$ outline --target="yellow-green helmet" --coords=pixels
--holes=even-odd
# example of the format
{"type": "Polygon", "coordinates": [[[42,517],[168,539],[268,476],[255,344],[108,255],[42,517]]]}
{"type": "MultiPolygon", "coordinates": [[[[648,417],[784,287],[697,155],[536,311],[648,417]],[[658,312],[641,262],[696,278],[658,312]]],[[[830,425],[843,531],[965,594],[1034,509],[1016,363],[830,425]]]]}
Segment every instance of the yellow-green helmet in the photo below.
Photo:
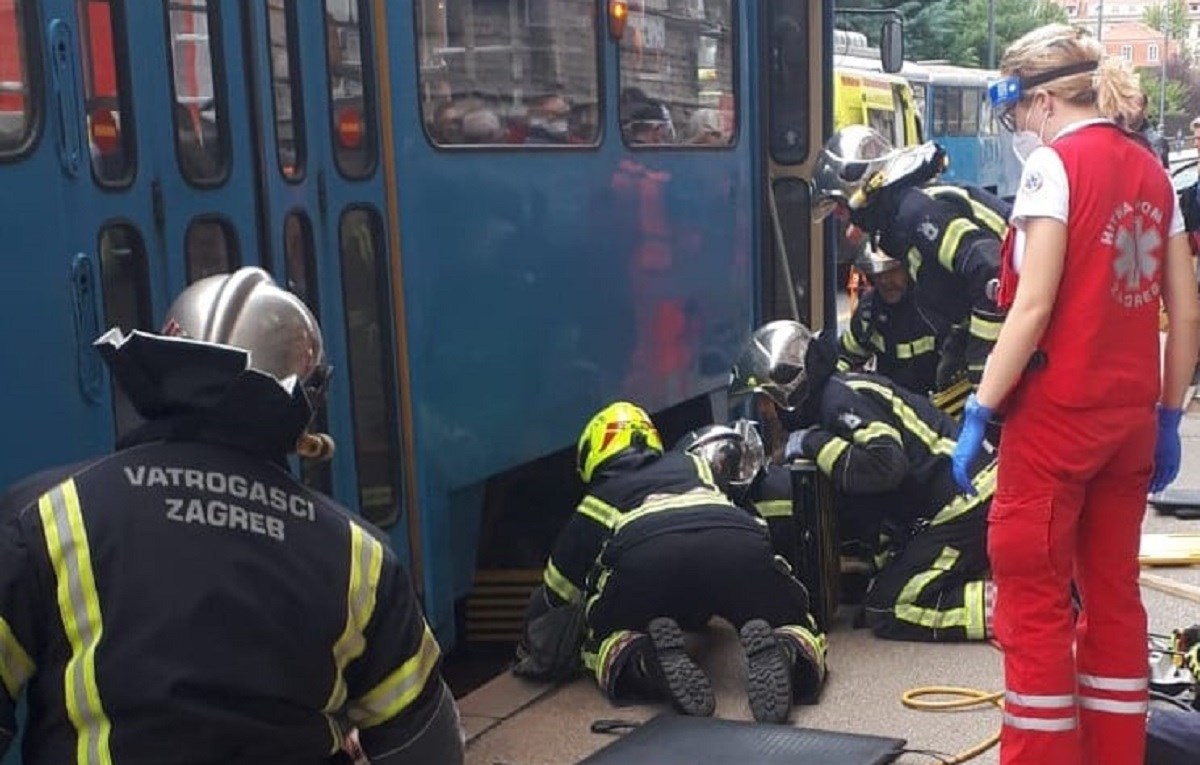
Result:
{"type": "Polygon", "coordinates": [[[640,406],[624,401],[620,401],[609,405],[592,417],[580,436],[577,453],[577,470],[584,483],[589,483],[597,468],[616,455],[630,448],[639,448],[662,453],[663,447],[660,435],[648,415],[640,406]]]}

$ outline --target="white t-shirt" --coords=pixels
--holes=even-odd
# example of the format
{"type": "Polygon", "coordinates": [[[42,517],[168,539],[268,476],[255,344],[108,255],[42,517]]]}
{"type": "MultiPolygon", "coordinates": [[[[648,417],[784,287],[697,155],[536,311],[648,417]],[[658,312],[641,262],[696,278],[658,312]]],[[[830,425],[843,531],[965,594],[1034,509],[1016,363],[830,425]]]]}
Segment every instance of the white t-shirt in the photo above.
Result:
{"type": "MultiPolygon", "coordinates": [[[[1069,185],[1065,168],[1058,154],[1048,146],[1041,146],[1033,151],[1025,162],[1010,220],[1017,230],[1014,243],[1013,266],[1018,273],[1024,256],[1025,234],[1025,224],[1031,218],[1041,217],[1055,219],[1067,224],[1069,211],[1069,185]]],[[[1185,226],[1177,196],[1173,196],[1173,210],[1168,236],[1185,233],[1185,226]]],[[[1069,125],[1057,134],[1057,138],[1090,125],[1108,123],[1105,118],[1083,120],[1069,125]]]]}

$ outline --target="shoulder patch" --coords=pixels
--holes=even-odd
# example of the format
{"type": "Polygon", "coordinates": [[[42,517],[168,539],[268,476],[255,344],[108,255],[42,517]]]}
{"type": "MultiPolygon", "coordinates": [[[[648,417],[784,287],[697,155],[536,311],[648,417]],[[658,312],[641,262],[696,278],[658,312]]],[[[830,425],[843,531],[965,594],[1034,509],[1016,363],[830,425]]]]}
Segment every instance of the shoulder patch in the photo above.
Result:
{"type": "Polygon", "coordinates": [[[862,418],[851,411],[845,411],[838,415],[838,422],[851,431],[855,430],[862,426],[863,422],[862,418]]]}
{"type": "Polygon", "coordinates": [[[1035,193],[1042,188],[1044,181],[1041,172],[1037,170],[1032,170],[1026,174],[1022,187],[1022,190],[1029,193],[1035,193]]]}
{"type": "Polygon", "coordinates": [[[938,226],[929,220],[926,220],[919,225],[919,231],[929,242],[936,242],[939,232],[938,226]]]}

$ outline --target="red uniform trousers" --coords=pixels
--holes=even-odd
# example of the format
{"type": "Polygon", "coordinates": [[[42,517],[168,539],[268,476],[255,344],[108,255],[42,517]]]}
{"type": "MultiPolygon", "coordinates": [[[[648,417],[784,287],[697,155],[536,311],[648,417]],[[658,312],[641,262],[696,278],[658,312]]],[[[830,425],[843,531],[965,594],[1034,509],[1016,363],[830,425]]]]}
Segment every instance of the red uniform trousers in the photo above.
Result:
{"type": "Polygon", "coordinates": [[[989,517],[988,552],[997,591],[994,632],[1004,651],[1006,693],[1001,748],[1001,765],[1140,765],[1144,759],[1148,687],[1147,624],[1138,583],[1140,535],[1156,439],[1155,411],[1149,406],[1077,409],[1058,406],[1034,390],[1020,390],[1004,425],[1004,443],[999,456],[998,486],[989,517]],[[1071,578],[1076,579],[1085,608],[1075,621],[1070,596],[1071,578]]]}

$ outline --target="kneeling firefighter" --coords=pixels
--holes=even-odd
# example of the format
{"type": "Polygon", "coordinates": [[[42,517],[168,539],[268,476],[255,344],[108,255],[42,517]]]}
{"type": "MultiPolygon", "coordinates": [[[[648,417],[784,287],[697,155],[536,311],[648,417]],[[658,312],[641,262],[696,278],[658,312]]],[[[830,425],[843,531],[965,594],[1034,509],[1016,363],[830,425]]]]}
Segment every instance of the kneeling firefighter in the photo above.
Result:
{"type": "Polygon", "coordinates": [[[193,763],[326,765],[347,762],[351,727],[370,762],[392,765],[463,762],[463,744],[452,694],[438,673],[442,656],[407,573],[381,532],[329,498],[304,486],[287,471],[290,452],[329,456],[332,441],[306,431],[329,380],[319,325],[303,303],[256,267],[195,281],[169,307],[164,336],[113,329],[94,344],[144,423],[119,439],[115,453],[33,475],[0,497],[0,758],[9,747],[18,695],[27,687],[31,704],[23,751],[26,763],[193,763]]]}
{"type": "Polygon", "coordinates": [[[914,283],[915,298],[925,311],[942,317],[956,328],[944,342],[937,383],[938,390],[947,390],[964,374],[972,388],[978,385],[986,359],[998,335],[1003,316],[995,304],[1000,264],[1000,250],[1012,206],[975,185],[932,184],[945,166],[945,153],[934,144],[896,151],[885,137],[870,127],[855,125],[841,129],[826,143],[814,172],[814,212],[819,221],[839,206],[848,212],[851,223],[869,235],[873,243],[887,255],[906,264],[914,283]]]}
{"type": "Polygon", "coordinates": [[[723,494],[707,463],[683,452],[664,453],[660,437],[646,412],[632,403],[616,402],[593,416],[579,439],[577,467],[588,491],[554,544],[542,585],[533,593],[515,673],[551,679],[563,678],[578,662],[577,645],[582,642],[582,662],[612,701],[642,698],[668,699],[686,715],[712,715],[716,704],[709,680],[684,650],[683,629],[700,630],[716,615],[738,628],[748,661],[748,699],[756,721],[786,721],[793,702],[815,701],[824,682],[826,642],[810,619],[808,592],[774,556],[764,522],[741,511],[723,494]]]}
{"type": "Polygon", "coordinates": [[[800,571],[801,548],[797,524],[794,518],[793,495],[789,468],[766,462],[764,444],[755,422],[740,418],[729,425],[708,425],[689,432],[676,445],[676,449],[701,458],[709,465],[715,480],[733,502],[765,522],[776,554],[787,562],[794,572],[800,571]]]}
{"type": "Polygon", "coordinates": [[[873,287],[857,305],[846,329],[840,337],[839,371],[859,371],[874,358],[876,373],[913,392],[928,395],[937,391],[939,352],[951,330],[951,323],[939,314],[922,306],[914,297],[910,276],[904,263],[881,252],[868,250],[855,264],[873,287]]]}
{"type": "Polygon", "coordinates": [[[785,459],[809,458],[831,479],[838,494],[839,522],[858,531],[862,539],[880,539],[876,557],[876,572],[865,600],[864,615],[868,626],[880,637],[924,641],[980,640],[989,636],[993,586],[987,581],[986,518],[995,486],[996,464],[985,455],[973,464],[973,494],[964,494],[956,487],[950,461],[958,429],[956,422],[925,399],[878,375],[835,372],[836,348],[831,340],[816,337],[798,321],[773,321],[755,330],[733,369],[730,395],[761,393],[771,401],[789,434],[785,459]]]}

